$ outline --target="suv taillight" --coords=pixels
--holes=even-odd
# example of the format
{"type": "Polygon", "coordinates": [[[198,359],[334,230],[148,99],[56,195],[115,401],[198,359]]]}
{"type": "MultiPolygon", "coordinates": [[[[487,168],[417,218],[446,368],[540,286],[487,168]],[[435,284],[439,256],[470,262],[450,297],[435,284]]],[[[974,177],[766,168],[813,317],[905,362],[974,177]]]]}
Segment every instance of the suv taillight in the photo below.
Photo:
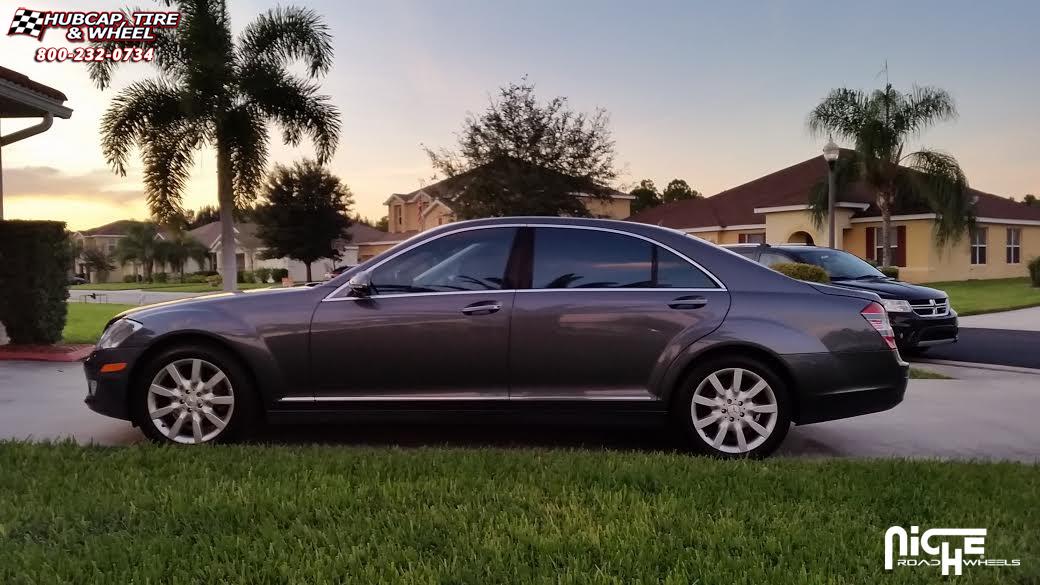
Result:
{"type": "Polygon", "coordinates": [[[896,349],[896,343],[893,329],[890,322],[886,311],[882,305],[876,302],[872,302],[861,311],[861,315],[867,320],[884,340],[891,349],[896,349]]]}

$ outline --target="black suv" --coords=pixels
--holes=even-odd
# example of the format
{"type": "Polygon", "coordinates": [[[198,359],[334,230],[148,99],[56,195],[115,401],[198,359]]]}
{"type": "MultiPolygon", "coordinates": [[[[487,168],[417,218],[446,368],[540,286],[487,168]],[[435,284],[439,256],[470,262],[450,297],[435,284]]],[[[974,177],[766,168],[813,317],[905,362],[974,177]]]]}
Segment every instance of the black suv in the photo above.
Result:
{"type": "Polygon", "coordinates": [[[906,354],[922,354],[929,346],[956,342],[958,335],[957,315],[949,303],[948,295],[941,290],[905,283],[886,276],[869,263],[850,253],[829,248],[801,245],[786,245],[751,244],[724,246],[730,250],[766,266],[784,262],[795,262],[815,265],[824,269],[830,277],[832,285],[847,288],[872,292],[879,295],[895,330],[898,348],[906,354]]]}

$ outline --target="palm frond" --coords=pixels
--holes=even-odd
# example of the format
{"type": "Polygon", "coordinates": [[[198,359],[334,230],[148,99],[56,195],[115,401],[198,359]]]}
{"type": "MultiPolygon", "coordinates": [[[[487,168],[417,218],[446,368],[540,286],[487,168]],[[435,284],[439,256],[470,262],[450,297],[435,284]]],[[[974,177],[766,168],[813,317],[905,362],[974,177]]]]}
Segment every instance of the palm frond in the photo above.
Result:
{"type": "Polygon", "coordinates": [[[833,135],[851,141],[855,141],[862,126],[869,116],[869,99],[862,91],[843,88],[839,88],[831,91],[810,113],[807,121],[807,125],[811,133],[816,136],[833,135]]]}
{"type": "Polygon", "coordinates": [[[120,175],[126,175],[125,165],[129,154],[134,145],[144,146],[150,132],[155,129],[182,122],[189,117],[182,107],[182,96],[173,86],[162,80],[145,80],[132,83],[117,94],[103,116],[100,123],[102,151],[109,165],[120,175]]]}
{"type": "Polygon", "coordinates": [[[932,150],[921,150],[908,155],[903,159],[906,168],[911,170],[910,179],[915,189],[928,203],[937,216],[935,231],[935,240],[941,247],[948,242],[957,242],[966,231],[974,225],[974,209],[968,190],[968,180],[955,158],[948,154],[932,150]]]}
{"type": "Polygon", "coordinates": [[[181,204],[184,187],[189,179],[195,151],[202,145],[204,138],[198,126],[187,122],[149,128],[142,146],[142,154],[144,170],[143,181],[145,185],[145,195],[151,214],[162,224],[170,223],[183,215],[181,204]]]}
{"type": "Polygon", "coordinates": [[[315,77],[328,71],[331,65],[333,56],[332,37],[322,17],[314,10],[289,6],[274,8],[256,17],[239,35],[238,52],[241,62],[257,59],[269,60],[278,65],[284,66],[298,59],[305,61],[310,76],[315,77]]]}
{"type": "MultiPolygon", "coordinates": [[[[154,41],[115,41],[93,42],[89,46],[109,53],[112,49],[119,48],[124,50],[137,48],[144,49],[155,48],[154,57],[152,62],[162,75],[170,80],[177,79],[182,73],[184,64],[187,60],[187,50],[180,42],[175,29],[153,29],[154,41]]],[[[110,86],[113,74],[121,61],[109,59],[88,62],[88,75],[97,88],[103,90],[110,86]]],[[[181,25],[190,20],[191,13],[182,11],[180,17],[181,25]]],[[[130,14],[140,9],[124,8],[122,12],[130,20],[130,14]]]]}
{"type": "Polygon", "coordinates": [[[243,207],[253,200],[257,189],[261,183],[268,158],[269,135],[262,112],[257,108],[246,105],[240,105],[231,110],[223,121],[223,141],[229,152],[232,170],[236,207],[243,207]]]}
{"type": "MultiPolygon", "coordinates": [[[[846,151],[841,153],[840,157],[835,163],[835,175],[837,192],[836,199],[840,202],[855,183],[862,178],[862,161],[859,153],[846,151]]],[[[829,188],[827,175],[824,176],[811,186],[808,196],[809,214],[815,228],[820,228],[827,217],[828,211],[829,188]]]]}
{"type": "Polygon", "coordinates": [[[338,109],[331,104],[329,96],[317,95],[318,85],[291,76],[282,68],[269,63],[253,62],[243,67],[240,73],[240,91],[249,99],[250,105],[278,122],[283,132],[284,141],[293,146],[298,145],[303,135],[308,134],[315,146],[317,161],[322,165],[330,159],[338,143],[340,126],[338,109]]]}
{"type": "Polygon", "coordinates": [[[957,112],[953,99],[947,91],[939,88],[914,86],[909,96],[905,96],[900,108],[893,116],[892,125],[895,131],[901,134],[917,134],[938,122],[951,120],[957,117],[957,112]]]}

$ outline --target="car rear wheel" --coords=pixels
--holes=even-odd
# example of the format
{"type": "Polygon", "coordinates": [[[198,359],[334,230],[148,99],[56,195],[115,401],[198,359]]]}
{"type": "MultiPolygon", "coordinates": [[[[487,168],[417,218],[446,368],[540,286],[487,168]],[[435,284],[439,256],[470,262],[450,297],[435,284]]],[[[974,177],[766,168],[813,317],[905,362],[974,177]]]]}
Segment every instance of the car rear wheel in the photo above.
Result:
{"type": "Polygon", "coordinates": [[[254,422],[257,410],[255,395],[249,379],[235,358],[219,348],[182,346],[170,349],[150,360],[136,379],[132,408],[135,421],[145,435],[156,442],[194,445],[199,444],[230,441],[244,436],[254,422]]]}
{"type": "Polygon", "coordinates": [[[781,380],[770,368],[750,358],[735,357],[715,360],[700,366],[686,378],[680,390],[673,414],[696,451],[724,458],[763,457],[773,452],[785,437],[790,425],[790,410],[787,392],[781,380]]]}

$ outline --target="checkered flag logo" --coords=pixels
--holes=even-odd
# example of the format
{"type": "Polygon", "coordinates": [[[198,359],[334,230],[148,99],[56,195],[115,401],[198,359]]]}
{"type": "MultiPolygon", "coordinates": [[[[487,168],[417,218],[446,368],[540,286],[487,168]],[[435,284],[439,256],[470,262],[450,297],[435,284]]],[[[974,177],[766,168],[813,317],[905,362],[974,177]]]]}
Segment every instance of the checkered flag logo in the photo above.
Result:
{"type": "Polygon", "coordinates": [[[44,30],[43,20],[45,12],[20,8],[16,10],[8,35],[23,34],[39,39],[41,38],[44,30]]]}

